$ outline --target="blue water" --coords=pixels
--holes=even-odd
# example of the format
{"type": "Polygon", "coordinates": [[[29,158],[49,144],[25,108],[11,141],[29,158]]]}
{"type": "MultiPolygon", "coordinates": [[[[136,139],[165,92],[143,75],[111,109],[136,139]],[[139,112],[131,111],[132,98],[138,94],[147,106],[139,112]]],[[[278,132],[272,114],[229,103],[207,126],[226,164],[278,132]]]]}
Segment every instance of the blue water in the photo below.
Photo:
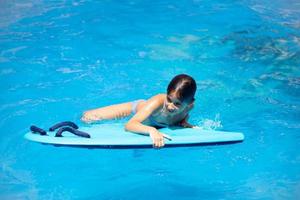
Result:
{"type": "MultiPolygon", "coordinates": [[[[173,1],[169,0],[157,1],[136,0],[128,1],[39,1],[1,1],[0,24],[0,189],[0,199],[111,199],[300,199],[300,47],[300,1],[262,0],[173,1]],[[70,120],[80,124],[80,116],[84,110],[147,97],[164,92],[168,83],[178,73],[188,73],[197,80],[196,108],[191,113],[190,122],[205,128],[243,132],[246,138],[243,143],[219,146],[154,149],[82,149],[47,146],[26,141],[22,138],[32,123],[46,128],[59,121],[70,120]]],[[[129,119],[118,120],[122,123],[129,119]]]]}

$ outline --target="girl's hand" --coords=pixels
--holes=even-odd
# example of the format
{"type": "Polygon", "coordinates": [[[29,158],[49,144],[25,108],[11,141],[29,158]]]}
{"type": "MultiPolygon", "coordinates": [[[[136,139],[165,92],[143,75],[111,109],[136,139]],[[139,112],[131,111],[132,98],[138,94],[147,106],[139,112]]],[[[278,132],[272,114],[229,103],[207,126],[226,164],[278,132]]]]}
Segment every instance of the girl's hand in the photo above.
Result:
{"type": "Polygon", "coordinates": [[[184,128],[194,128],[197,126],[192,125],[187,121],[189,117],[189,115],[187,115],[184,119],[179,122],[178,125],[184,128]]]}
{"type": "Polygon", "coordinates": [[[91,112],[87,112],[89,111],[85,112],[84,112],[82,117],[81,120],[86,123],[91,123],[93,121],[99,120],[98,119],[96,115],[95,115],[91,112]]]}
{"type": "Polygon", "coordinates": [[[182,121],[179,125],[184,128],[193,128],[197,126],[195,126],[190,124],[186,121],[184,121],[186,120],[182,121]]]}
{"type": "Polygon", "coordinates": [[[170,140],[172,140],[171,137],[165,134],[159,132],[157,129],[154,128],[150,130],[149,133],[150,136],[153,142],[153,146],[156,148],[160,148],[164,146],[165,145],[164,141],[164,137],[170,140]]]}

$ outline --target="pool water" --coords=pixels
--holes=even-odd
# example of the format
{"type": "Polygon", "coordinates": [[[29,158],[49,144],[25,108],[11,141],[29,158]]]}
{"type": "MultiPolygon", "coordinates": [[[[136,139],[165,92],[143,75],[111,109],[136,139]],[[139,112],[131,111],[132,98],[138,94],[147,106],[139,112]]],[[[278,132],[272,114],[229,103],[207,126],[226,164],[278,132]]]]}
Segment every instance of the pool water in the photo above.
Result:
{"type": "MultiPolygon", "coordinates": [[[[34,0],[25,2],[16,0],[12,1],[1,1],[0,26],[0,129],[0,199],[149,199],[300,199],[300,193],[300,5],[299,1],[293,0],[210,1],[206,0],[154,1],[139,0],[125,1],[46,1],[34,0]],[[194,77],[197,83],[196,105],[190,116],[190,122],[208,129],[239,131],[245,133],[245,142],[236,144],[211,146],[155,149],[85,149],[47,146],[26,141],[23,137],[32,123],[46,129],[58,121],[70,120],[82,125],[80,118],[83,110],[150,97],[158,93],[163,93],[172,77],[183,72],[194,77]]],[[[111,123],[124,123],[128,118],[111,123]]]]}

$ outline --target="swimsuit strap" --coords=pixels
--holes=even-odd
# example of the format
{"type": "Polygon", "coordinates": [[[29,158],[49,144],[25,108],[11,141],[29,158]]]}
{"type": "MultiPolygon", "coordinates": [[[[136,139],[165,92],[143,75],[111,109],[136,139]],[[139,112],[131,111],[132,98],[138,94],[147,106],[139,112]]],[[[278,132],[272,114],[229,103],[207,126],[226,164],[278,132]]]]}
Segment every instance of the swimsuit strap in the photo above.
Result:
{"type": "Polygon", "coordinates": [[[138,103],[143,102],[141,101],[146,101],[144,99],[141,99],[133,101],[131,103],[132,108],[131,106],[131,113],[135,114],[137,111],[137,107],[138,103]]]}

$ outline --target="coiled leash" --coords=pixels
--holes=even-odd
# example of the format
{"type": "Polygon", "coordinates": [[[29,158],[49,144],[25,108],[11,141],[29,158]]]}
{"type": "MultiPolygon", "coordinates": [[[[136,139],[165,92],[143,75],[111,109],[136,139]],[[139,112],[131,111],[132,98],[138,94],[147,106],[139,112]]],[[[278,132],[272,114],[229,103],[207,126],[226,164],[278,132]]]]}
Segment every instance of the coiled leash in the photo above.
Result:
{"type": "MultiPolygon", "coordinates": [[[[76,130],[80,127],[73,122],[69,121],[63,121],[65,122],[60,122],[50,127],[49,130],[50,131],[52,132],[59,128],[60,129],[56,132],[55,137],[63,137],[62,134],[64,132],[68,132],[73,133],[73,134],[81,137],[90,138],[90,135],[87,133],[82,131],[76,130]]],[[[46,136],[47,134],[47,132],[45,130],[34,125],[30,126],[31,133],[38,133],[41,135],[46,136]]]]}

